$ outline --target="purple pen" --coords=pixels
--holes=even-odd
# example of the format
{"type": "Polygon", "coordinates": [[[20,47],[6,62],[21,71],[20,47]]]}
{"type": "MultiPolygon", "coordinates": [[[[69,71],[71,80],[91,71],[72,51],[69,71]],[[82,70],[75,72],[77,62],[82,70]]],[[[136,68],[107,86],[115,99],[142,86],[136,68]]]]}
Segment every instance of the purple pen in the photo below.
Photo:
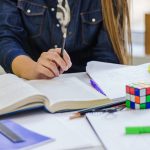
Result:
{"type": "Polygon", "coordinates": [[[103,91],[97,84],[94,80],[91,79],[90,82],[91,83],[92,87],[102,94],[106,96],[106,95],[103,91]]]}

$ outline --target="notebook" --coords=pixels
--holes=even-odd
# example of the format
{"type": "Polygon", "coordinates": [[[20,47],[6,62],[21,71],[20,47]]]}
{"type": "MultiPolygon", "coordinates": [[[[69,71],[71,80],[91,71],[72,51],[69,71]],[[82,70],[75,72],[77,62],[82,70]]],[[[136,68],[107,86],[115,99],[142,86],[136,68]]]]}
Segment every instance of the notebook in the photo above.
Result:
{"type": "Polygon", "coordinates": [[[105,96],[101,94],[94,89],[77,78],[75,77],[66,78],[64,77],[55,78],[50,80],[38,80],[26,81],[14,75],[10,74],[0,75],[0,115],[1,115],[16,111],[43,106],[50,112],[54,113],[55,112],[79,109],[85,108],[92,107],[103,104],[108,103],[111,101],[105,96]]]}
{"type": "Polygon", "coordinates": [[[23,138],[23,142],[15,143],[13,143],[10,139],[6,138],[3,134],[0,133],[0,149],[3,150],[12,150],[32,148],[38,146],[39,146],[47,142],[51,142],[55,140],[49,137],[39,134],[25,128],[18,124],[10,120],[1,120],[0,123],[4,124],[7,127],[11,130],[16,134],[21,137],[22,140],[23,138]]]}
{"type": "Polygon", "coordinates": [[[126,135],[125,132],[125,127],[132,126],[149,126],[150,124],[149,117],[150,119],[150,110],[130,110],[126,111],[122,111],[115,113],[98,113],[88,114],[86,115],[87,119],[101,142],[102,142],[105,149],[110,150],[145,150],[150,148],[149,144],[150,142],[150,134],[130,135],[126,135]]]}
{"type": "MultiPolygon", "coordinates": [[[[95,72],[97,71],[94,71],[87,66],[87,70],[86,70],[89,75],[97,84],[104,92],[107,96],[108,98],[112,99],[116,99],[121,97],[125,97],[126,93],[125,86],[128,84],[136,82],[149,82],[150,80],[150,75],[148,72],[148,66],[150,65],[149,63],[136,66],[125,66],[121,65],[121,66],[116,64],[106,63],[101,67],[102,65],[98,63],[97,64],[97,70],[99,65],[99,71],[95,72]],[[106,68],[108,69],[103,69],[106,68]],[[101,69],[102,67],[102,71],[101,69]]],[[[90,67],[90,64],[89,65],[90,67]]]]}

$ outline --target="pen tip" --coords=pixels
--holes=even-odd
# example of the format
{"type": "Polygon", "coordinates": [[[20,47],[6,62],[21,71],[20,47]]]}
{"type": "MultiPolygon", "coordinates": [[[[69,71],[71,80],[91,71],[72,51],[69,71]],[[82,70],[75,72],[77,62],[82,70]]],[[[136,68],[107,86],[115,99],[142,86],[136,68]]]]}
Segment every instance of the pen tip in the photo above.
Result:
{"type": "Polygon", "coordinates": [[[80,118],[81,116],[81,114],[80,113],[76,113],[72,116],[70,116],[70,120],[77,119],[75,118],[80,118]]]}

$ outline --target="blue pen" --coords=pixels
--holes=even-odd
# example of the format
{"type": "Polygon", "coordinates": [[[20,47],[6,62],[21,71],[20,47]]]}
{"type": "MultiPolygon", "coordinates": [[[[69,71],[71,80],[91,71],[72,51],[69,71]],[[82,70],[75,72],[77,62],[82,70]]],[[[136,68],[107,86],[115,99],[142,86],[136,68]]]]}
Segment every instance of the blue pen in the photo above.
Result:
{"type": "Polygon", "coordinates": [[[102,94],[106,96],[106,95],[101,88],[97,85],[95,81],[91,79],[90,82],[93,88],[95,89],[102,94]]]}

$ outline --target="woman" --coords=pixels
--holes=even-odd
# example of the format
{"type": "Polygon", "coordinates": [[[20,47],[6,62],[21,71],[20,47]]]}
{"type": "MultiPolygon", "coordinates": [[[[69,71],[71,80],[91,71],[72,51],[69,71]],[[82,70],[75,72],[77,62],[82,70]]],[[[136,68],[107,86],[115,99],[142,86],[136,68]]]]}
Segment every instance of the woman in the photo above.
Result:
{"type": "Polygon", "coordinates": [[[128,64],[128,56],[126,48],[127,42],[125,33],[128,33],[128,40],[130,45],[130,29],[127,0],[68,0],[71,12],[71,20],[68,27],[68,35],[66,41],[64,56],[62,59],[60,55],[60,51],[62,36],[60,25],[56,17],[56,12],[57,0],[0,0],[0,65],[2,65],[6,72],[10,72],[27,79],[39,79],[52,78],[58,76],[65,71],[70,72],[78,72],[85,71],[86,62],[93,60],[106,62],[128,64]]]}

